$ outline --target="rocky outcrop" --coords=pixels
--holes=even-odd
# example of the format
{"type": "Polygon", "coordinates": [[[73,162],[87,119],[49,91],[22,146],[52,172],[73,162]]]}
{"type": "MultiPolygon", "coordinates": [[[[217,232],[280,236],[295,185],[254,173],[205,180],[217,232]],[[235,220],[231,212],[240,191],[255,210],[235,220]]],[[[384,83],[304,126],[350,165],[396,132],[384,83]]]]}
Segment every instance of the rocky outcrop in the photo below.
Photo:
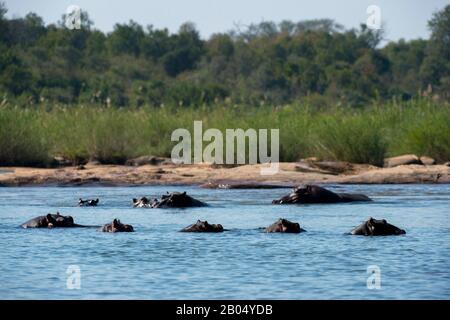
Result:
{"type": "Polygon", "coordinates": [[[420,160],[423,165],[435,165],[436,163],[435,159],[432,158],[427,156],[421,156],[419,160],[420,160]]]}
{"type": "Polygon", "coordinates": [[[80,185],[94,185],[111,186],[134,185],[202,185],[209,188],[228,188],[232,189],[261,188],[273,189],[282,187],[291,188],[300,184],[319,184],[323,185],[342,184],[380,184],[429,183],[450,183],[450,164],[428,165],[407,165],[390,168],[381,168],[368,165],[353,164],[357,172],[350,174],[333,175],[310,172],[301,172],[296,169],[298,162],[293,163],[279,163],[279,171],[272,175],[261,175],[261,164],[239,166],[235,168],[214,168],[207,166],[194,164],[177,166],[173,164],[154,166],[85,165],[85,170],[77,170],[76,167],[49,168],[6,167],[0,168],[0,186],[51,185],[71,186],[80,185]]]}
{"type": "Polygon", "coordinates": [[[402,165],[410,165],[415,164],[419,165],[423,164],[420,159],[416,155],[412,154],[406,154],[408,155],[403,155],[394,157],[386,158],[384,161],[384,167],[389,168],[390,168],[402,165]]]}

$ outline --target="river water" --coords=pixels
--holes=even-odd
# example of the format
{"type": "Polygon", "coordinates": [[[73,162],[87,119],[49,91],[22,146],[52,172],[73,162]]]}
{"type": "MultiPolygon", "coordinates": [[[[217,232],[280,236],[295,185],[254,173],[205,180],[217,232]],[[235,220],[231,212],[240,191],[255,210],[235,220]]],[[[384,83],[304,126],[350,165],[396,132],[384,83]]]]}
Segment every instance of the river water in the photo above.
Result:
{"type": "Polygon", "coordinates": [[[270,201],[287,193],[290,189],[258,190],[209,190],[196,187],[163,186],[129,187],[36,187],[0,188],[0,299],[370,299],[450,299],[450,185],[345,185],[327,187],[334,191],[365,193],[375,200],[371,203],[277,206],[270,201]],[[71,214],[77,223],[87,225],[102,225],[117,217],[124,223],[133,224],[136,233],[100,233],[94,228],[52,229],[24,229],[18,226],[32,217],[58,211],[62,214],[71,214]],[[131,198],[143,196],[158,197],[167,191],[183,191],[210,204],[208,208],[176,209],[132,209],[131,198]],[[344,234],[371,216],[379,219],[383,218],[408,232],[403,236],[375,237],[352,236],[344,234]],[[269,225],[281,217],[298,222],[307,232],[299,234],[266,234],[257,228],[269,225]],[[207,220],[211,223],[220,223],[229,231],[219,234],[195,234],[177,232],[198,219],[207,220]],[[100,198],[100,206],[92,208],[76,208],[77,200],[81,198],[100,198]]]}

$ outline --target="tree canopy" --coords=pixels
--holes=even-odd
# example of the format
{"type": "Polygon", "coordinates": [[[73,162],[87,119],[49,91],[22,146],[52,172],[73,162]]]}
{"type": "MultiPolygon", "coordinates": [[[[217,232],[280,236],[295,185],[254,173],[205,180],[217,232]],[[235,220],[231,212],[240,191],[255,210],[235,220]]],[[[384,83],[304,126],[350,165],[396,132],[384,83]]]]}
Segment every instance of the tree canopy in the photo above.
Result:
{"type": "Polygon", "coordinates": [[[379,47],[384,34],[371,30],[364,25],[357,29],[347,30],[337,23],[328,19],[295,22],[285,21],[278,23],[267,21],[223,33],[214,34],[208,39],[201,39],[193,23],[188,22],[182,25],[176,33],[171,33],[166,29],[156,29],[151,25],[144,27],[133,21],[115,25],[114,30],[107,34],[93,28],[87,12],[83,11],[81,29],[69,30],[61,23],[45,25],[42,18],[32,12],[21,18],[7,19],[5,5],[0,3],[0,98],[23,104],[34,104],[46,101],[62,103],[90,103],[102,105],[127,106],[174,104],[182,106],[212,104],[221,101],[259,105],[265,103],[280,104],[311,97],[322,97],[336,103],[344,102],[351,105],[362,105],[372,99],[390,99],[395,96],[406,100],[418,95],[431,94],[439,99],[449,100],[450,76],[450,5],[433,15],[429,21],[430,39],[401,40],[379,47]]]}

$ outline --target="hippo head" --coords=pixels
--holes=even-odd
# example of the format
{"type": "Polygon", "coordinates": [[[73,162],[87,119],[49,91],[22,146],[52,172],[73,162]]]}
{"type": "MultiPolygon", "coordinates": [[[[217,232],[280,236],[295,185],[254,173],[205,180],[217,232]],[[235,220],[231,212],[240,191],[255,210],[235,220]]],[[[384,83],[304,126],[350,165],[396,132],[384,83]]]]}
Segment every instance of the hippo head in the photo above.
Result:
{"type": "Polygon", "coordinates": [[[143,197],[139,199],[134,198],[132,199],[134,207],[135,206],[144,205],[148,205],[150,202],[148,198],[147,197],[143,197]]]}
{"type": "Polygon", "coordinates": [[[379,220],[378,220],[371,217],[370,218],[366,223],[366,225],[371,235],[377,236],[378,235],[399,235],[407,233],[403,230],[395,226],[388,223],[385,219],[379,220]]]}
{"type": "Polygon", "coordinates": [[[123,224],[118,219],[114,219],[111,226],[112,228],[111,232],[133,232],[134,230],[132,226],[131,225],[123,224]]]}
{"type": "Polygon", "coordinates": [[[301,228],[299,223],[289,221],[289,220],[284,219],[280,218],[278,222],[280,224],[282,232],[286,232],[297,233],[301,232],[301,228]]]}
{"type": "Polygon", "coordinates": [[[209,224],[208,221],[204,221],[198,220],[196,224],[199,230],[202,230],[210,232],[218,232],[223,231],[223,226],[220,224],[209,224]]]}
{"type": "Polygon", "coordinates": [[[265,232],[271,233],[275,232],[286,233],[299,233],[305,231],[305,230],[301,228],[299,223],[293,222],[290,221],[286,219],[280,218],[274,223],[265,229],[265,232]]]}
{"type": "Polygon", "coordinates": [[[306,195],[311,193],[312,189],[315,186],[309,185],[301,185],[303,186],[299,186],[294,189],[294,193],[295,193],[299,195],[306,195]]]}
{"type": "Polygon", "coordinates": [[[196,223],[189,226],[181,230],[181,231],[186,232],[220,232],[224,231],[223,226],[220,224],[210,224],[206,221],[204,221],[198,220],[196,223]]]}
{"type": "Polygon", "coordinates": [[[58,211],[56,215],[47,214],[46,219],[47,225],[49,228],[58,227],[71,227],[75,226],[73,218],[70,216],[62,216],[58,211]]]}

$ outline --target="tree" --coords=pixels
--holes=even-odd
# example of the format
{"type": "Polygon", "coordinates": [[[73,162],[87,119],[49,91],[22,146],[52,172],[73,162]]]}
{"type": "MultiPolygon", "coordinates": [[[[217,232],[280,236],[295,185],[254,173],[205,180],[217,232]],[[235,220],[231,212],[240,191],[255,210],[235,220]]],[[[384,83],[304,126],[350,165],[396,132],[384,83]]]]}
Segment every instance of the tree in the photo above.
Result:
{"type": "MultiPolygon", "coordinates": [[[[444,9],[434,14],[428,25],[431,31],[431,36],[426,48],[426,55],[421,70],[421,75],[424,87],[431,85],[438,87],[444,83],[440,82],[446,78],[448,78],[443,82],[447,83],[450,72],[450,5],[447,5],[444,9]]],[[[448,87],[442,86],[442,89],[448,90],[448,87]]]]}
{"type": "Polygon", "coordinates": [[[141,43],[143,40],[145,35],[142,26],[141,26],[132,20],[127,24],[116,24],[114,27],[114,31],[108,36],[109,46],[112,54],[131,54],[138,57],[140,53],[141,43]]]}

